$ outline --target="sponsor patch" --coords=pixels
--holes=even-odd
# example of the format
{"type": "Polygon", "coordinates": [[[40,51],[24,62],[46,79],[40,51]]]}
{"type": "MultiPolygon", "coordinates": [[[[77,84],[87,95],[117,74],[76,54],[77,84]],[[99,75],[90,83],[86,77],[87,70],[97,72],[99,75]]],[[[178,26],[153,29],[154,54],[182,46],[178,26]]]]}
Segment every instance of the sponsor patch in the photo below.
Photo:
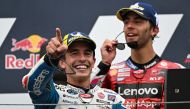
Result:
{"type": "Polygon", "coordinates": [[[79,96],[82,102],[85,103],[90,103],[92,99],[94,96],[95,95],[89,94],[80,94],[79,96]]]}
{"type": "Polygon", "coordinates": [[[116,97],[117,96],[108,94],[108,100],[113,101],[114,102],[116,98],[116,97]]]}
{"type": "Polygon", "coordinates": [[[68,89],[67,92],[72,95],[74,95],[78,94],[78,92],[72,89],[68,89]]]}
{"type": "Polygon", "coordinates": [[[137,94],[139,98],[161,98],[162,94],[162,83],[143,83],[141,84],[118,84],[117,90],[118,94],[120,94],[122,97],[127,98],[136,98],[137,94]],[[138,85],[138,89],[137,87],[138,85]]]}
{"type": "Polygon", "coordinates": [[[44,69],[45,70],[42,70],[38,77],[34,79],[35,81],[33,86],[33,90],[36,95],[40,95],[42,93],[40,89],[41,87],[41,85],[44,80],[47,74],[48,76],[49,72],[50,71],[48,71],[44,69]]]}
{"type": "Polygon", "coordinates": [[[105,104],[110,104],[110,102],[98,99],[96,99],[96,103],[97,102],[105,104]]]}
{"type": "Polygon", "coordinates": [[[105,96],[101,91],[99,94],[98,92],[98,96],[100,99],[104,99],[105,97],[105,96]]]}
{"type": "Polygon", "coordinates": [[[124,77],[122,78],[117,78],[118,83],[120,81],[122,81],[126,78],[124,77]]]}

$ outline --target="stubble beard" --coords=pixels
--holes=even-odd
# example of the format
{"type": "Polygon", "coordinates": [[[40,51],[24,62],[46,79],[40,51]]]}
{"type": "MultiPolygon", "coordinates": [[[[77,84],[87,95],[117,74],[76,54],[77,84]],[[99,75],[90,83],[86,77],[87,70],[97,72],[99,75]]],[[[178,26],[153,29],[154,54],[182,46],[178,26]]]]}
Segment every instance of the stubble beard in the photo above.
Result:
{"type": "Polygon", "coordinates": [[[132,49],[138,49],[139,45],[138,47],[138,42],[136,41],[132,41],[134,42],[127,42],[128,47],[130,47],[132,49]]]}

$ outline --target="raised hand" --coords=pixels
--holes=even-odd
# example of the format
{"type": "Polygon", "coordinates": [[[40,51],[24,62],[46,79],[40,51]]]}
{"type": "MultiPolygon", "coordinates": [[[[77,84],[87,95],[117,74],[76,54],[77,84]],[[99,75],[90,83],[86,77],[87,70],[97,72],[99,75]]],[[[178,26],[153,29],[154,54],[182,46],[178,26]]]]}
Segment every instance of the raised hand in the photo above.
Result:
{"type": "Polygon", "coordinates": [[[56,36],[52,38],[51,39],[47,46],[46,45],[46,49],[47,55],[51,57],[51,58],[55,58],[55,59],[60,57],[65,54],[68,48],[67,45],[63,44],[62,42],[63,42],[60,28],[56,28],[56,36]]]}
{"type": "Polygon", "coordinates": [[[101,48],[102,62],[105,64],[110,65],[114,59],[116,55],[116,46],[118,42],[115,40],[111,40],[113,41],[106,39],[103,44],[101,48]]]}

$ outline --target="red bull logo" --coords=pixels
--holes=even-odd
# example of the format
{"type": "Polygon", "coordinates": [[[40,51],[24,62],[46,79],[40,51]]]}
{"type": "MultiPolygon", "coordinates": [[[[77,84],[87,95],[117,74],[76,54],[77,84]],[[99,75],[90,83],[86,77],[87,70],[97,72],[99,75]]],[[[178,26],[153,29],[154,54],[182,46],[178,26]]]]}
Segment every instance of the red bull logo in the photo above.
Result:
{"type": "Polygon", "coordinates": [[[23,50],[24,51],[28,50],[30,52],[35,53],[39,52],[41,47],[43,43],[47,41],[47,39],[45,38],[43,38],[38,35],[30,35],[28,38],[18,41],[16,39],[12,39],[12,43],[13,47],[11,49],[12,52],[19,50],[23,50]]]}
{"type": "Polygon", "coordinates": [[[33,68],[33,67],[40,59],[40,58],[39,54],[30,54],[30,55],[29,57],[25,59],[19,58],[14,55],[10,54],[7,54],[5,57],[5,69],[22,69],[24,68],[29,69],[33,68]]]}
{"type": "Polygon", "coordinates": [[[46,42],[48,40],[45,38],[43,38],[38,35],[31,35],[27,38],[23,39],[19,41],[15,40],[17,39],[12,39],[12,45],[13,47],[11,49],[12,52],[19,51],[17,50],[27,51],[31,52],[31,53],[28,58],[24,59],[20,58],[19,59],[16,55],[10,54],[5,55],[5,69],[22,69],[24,68],[29,69],[33,68],[34,65],[38,62],[40,58],[39,54],[35,54],[41,51],[40,50],[42,45],[42,44],[46,42]]]}

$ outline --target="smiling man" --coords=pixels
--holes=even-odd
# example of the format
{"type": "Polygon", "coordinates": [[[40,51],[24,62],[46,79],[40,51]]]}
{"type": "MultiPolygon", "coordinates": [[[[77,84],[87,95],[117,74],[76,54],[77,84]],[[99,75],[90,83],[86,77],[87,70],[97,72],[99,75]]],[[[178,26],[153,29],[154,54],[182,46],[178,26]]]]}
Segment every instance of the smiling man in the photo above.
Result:
{"type": "MultiPolygon", "coordinates": [[[[172,62],[168,60],[163,59],[159,56],[158,56],[153,47],[153,41],[159,32],[159,28],[157,14],[155,10],[152,5],[142,2],[138,2],[127,7],[125,7],[118,10],[116,14],[116,17],[123,22],[123,29],[125,36],[125,41],[131,51],[131,57],[125,57],[125,54],[122,54],[124,61],[115,64],[111,66],[110,70],[106,76],[102,86],[116,91],[124,98],[126,98],[126,103],[131,103],[130,107],[133,109],[164,109],[164,104],[160,102],[164,102],[164,85],[165,77],[162,70],[169,69],[178,69],[184,67],[178,63],[172,62]]],[[[115,46],[110,40],[106,40],[104,43],[102,48],[106,48],[105,43],[115,46]]],[[[104,50],[106,49],[101,49],[104,50]]]]}
{"type": "Polygon", "coordinates": [[[95,50],[96,46],[95,41],[91,40],[89,36],[83,33],[79,32],[73,32],[68,34],[64,36],[62,41],[61,31],[58,27],[56,30],[56,37],[52,38],[46,47],[46,54],[27,75],[23,77],[23,85],[29,92],[29,94],[35,106],[35,109],[94,109],[100,109],[104,108],[108,109],[112,108],[113,109],[124,109],[124,107],[120,104],[124,103],[124,99],[120,95],[109,89],[100,88],[99,85],[92,86],[90,83],[90,76],[95,63],[95,50]],[[53,83],[53,72],[58,69],[62,71],[63,69],[67,76],[67,83],[63,85],[58,85],[53,83]]]}

